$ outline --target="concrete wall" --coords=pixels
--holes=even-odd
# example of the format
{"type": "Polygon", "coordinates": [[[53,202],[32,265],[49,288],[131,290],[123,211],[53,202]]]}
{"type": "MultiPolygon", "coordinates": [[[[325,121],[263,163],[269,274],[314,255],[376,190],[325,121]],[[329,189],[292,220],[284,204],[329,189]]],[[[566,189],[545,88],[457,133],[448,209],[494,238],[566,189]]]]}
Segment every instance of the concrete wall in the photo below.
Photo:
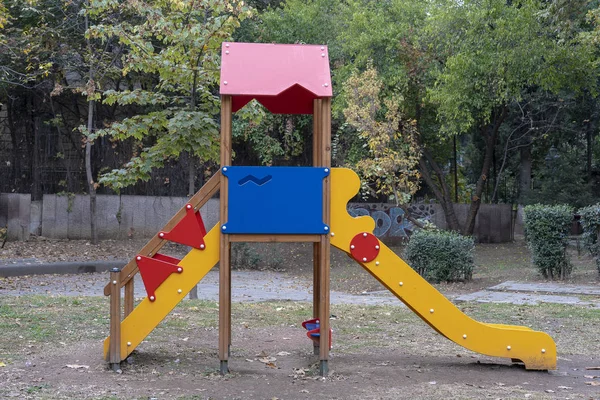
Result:
{"type": "Polygon", "coordinates": [[[0,227],[7,227],[8,236],[8,240],[13,241],[21,241],[28,240],[30,235],[31,203],[31,196],[28,194],[0,193],[0,227]]]}
{"type": "MultiPolygon", "coordinates": [[[[186,197],[121,196],[120,196],[97,195],[97,227],[99,239],[116,239],[150,237],[157,233],[187,201],[186,197]]],[[[42,214],[42,236],[59,239],[89,239],[91,235],[90,222],[89,197],[85,195],[66,196],[58,195],[44,195],[42,214]]],[[[211,227],[218,221],[219,207],[218,199],[210,199],[208,203],[200,210],[207,229],[211,227]]]]}
{"type": "MultiPolygon", "coordinates": [[[[32,202],[29,194],[0,194],[0,227],[8,226],[8,240],[27,240],[31,234],[57,239],[90,239],[90,222],[89,199],[87,195],[44,195],[43,201],[32,202]]],[[[119,196],[97,195],[98,233],[100,239],[118,239],[151,237],[164,226],[169,219],[188,201],[186,197],[119,196]]],[[[402,243],[407,241],[414,229],[413,224],[405,218],[404,211],[393,204],[351,203],[348,210],[351,215],[371,215],[376,221],[375,234],[388,243],[402,243]]],[[[477,217],[474,236],[478,242],[497,243],[510,241],[513,237],[512,214],[510,205],[498,205],[482,204],[477,217]]],[[[446,228],[445,218],[440,204],[415,204],[410,206],[411,214],[419,218],[428,220],[440,228],[446,228]]],[[[219,199],[211,200],[200,210],[208,230],[219,220],[219,199]]],[[[464,221],[468,212],[469,204],[459,204],[454,206],[460,221],[464,221]]],[[[517,233],[522,232],[519,218],[514,229],[517,233]]]]}
{"type": "MultiPolygon", "coordinates": [[[[403,243],[407,242],[415,227],[405,216],[404,210],[392,204],[364,203],[349,203],[349,213],[354,216],[363,215],[370,215],[376,222],[374,234],[389,243],[403,243]]],[[[511,204],[483,204],[480,208],[475,223],[474,236],[476,241],[484,243],[499,243],[511,241],[513,237],[511,204]]],[[[415,204],[408,207],[413,217],[426,220],[443,229],[447,228],[446,219],[440,204],[415,204]]],[[[455,211],[460,222],[465,221],[470,207],[468,204],[455,204],[455,211]]]]}

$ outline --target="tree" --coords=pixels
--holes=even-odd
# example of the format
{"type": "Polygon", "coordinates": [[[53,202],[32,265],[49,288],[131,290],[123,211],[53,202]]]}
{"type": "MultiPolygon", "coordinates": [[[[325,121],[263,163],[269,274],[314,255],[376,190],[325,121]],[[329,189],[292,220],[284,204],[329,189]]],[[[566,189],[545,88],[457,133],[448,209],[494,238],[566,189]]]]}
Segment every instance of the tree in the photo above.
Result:
{"type": "MultiPolygon", "coordinates": [[[[150,3],[138,2],[121,3],[98,1],[91,1],[91,16],[118,12],[130,16],[118,24],[97,24],[88,30],[89,37],[107,41],[114,37],[125,48],[122,63],[122,75],[129,79],[125,86],[111,88],[103,92],[102,102],[107,105],[138,105],[140,112],[110,124],[90,137],[108,136],[114,141],[135,140],[137,150],[132,159],[119,169],[115,169],[101,177],[100,182],[117,190],[149,178],[153,169],[163,166],[166,160],[174,158],[185,152],[202,160],[216,160],[218,154],[219,132],[216,117],[219,107],[219,98],[214,93],[218,81],[221,43],[231,37],[233,30],[252,12],[241,2],[213,0],[190,2],[175,2],[164,0],[157,0],[150,3]]],[[[190,179],[194,179],[194,170],[190,169],[190,179]]]]}
{"type": "MultiPolygon", "coordinates": [[[[524,91],[537,87],[553,93],[565,88],[578,91],[589,82],[590,60],[583,48],[577,48],[575,43],[558,41],[540,15],[544,8],[544,3],[533,0],[515,1],[508,3],[502,0],[486,1],[442,2],[431,12],[426,31],[435,53],[448,55],[439,61],[439,68],[434,72],[435,84],[428,88],[427,98],[436,108],[442,137],[474,132],[483,139],[484,145],[481,167],[471,199],[470,211],[464,224],[460,224],[453,212],[449,189],[443,183],[443,173],[425,150],[426,160],[442,184],[433,190],[444,208],[450,228],[468,234],[472,233],[485,184],[488,180],[500,129],[509,116],[509,105],[522,99],[524,91]]],[[[433,177],[422,174],[430,187],[436,186],[433,177]]]]}
{"type": "Polygon", "coordinates": [[[402,99],[396,96],[380,99],[383,85],[373,65],[368,65],[366,71],[361,74],[355,73],[345,82],[344,89],[348,104],[344,111],[347,123],[356,129],[368,149],[368,157],[351,166],[357,170],[362,177],[363,187],[373,192],[385,194],[391,199],[409,215],[406,206],[419,188],[419,181],[420,175],[417,168],[420,157],[420,153],[417,142],[418,134],[415,121],[406,119],[399,110],[402,99]]]}

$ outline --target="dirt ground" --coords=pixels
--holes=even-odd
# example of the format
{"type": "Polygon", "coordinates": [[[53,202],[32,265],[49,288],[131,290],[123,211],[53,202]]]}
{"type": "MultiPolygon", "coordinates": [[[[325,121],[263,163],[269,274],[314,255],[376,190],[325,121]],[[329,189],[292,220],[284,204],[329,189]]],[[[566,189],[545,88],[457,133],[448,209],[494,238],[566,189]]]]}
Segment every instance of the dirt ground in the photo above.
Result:
{"type": "MultiPolygon", "coordinates": [[[[529,371],[504,359],[493,359],[467,351],[438,335],[403,306],[368,306],[346,305],[332,306],[334,337],[329,377],[318,377],[317,359],[299,323],[310,315],[310,305],[296,302],[269,302],[234,305],[233,345],[230,362],[231,374],[221,377],[218,373],[216,303],[189,301],[182,303],[142,344],[118,374],[108,370],[102,358],[102,341],[108,330],[108,300],[104,298],[73,298],[42,296],[3,296],[0,289],[0,398],[31,399],[433,399],[600,399],[600,342],[597,337],[599,312],[595,309],[571,306],[525,306],[462,304],[461,308],[474,318],[492,322],[514,323],[549,332],[555,338],[559,351],[558,370],[549,372],[529,371]]],[[[476,267],[473,282],[438,285],[438,289],[447,295],[471,292],[506,280],[533,281],[541,280],[532,266],[524,243],[476,246],[476,267]]],[[[104,242],[99,248],[82,242],[38,241],[19,245],[8,243],[0,259],[34,258],[46,261],[81,259],[125,259],[134,254],[143,242],[104,242]]],[[[310,248],[278,244],[265,247],[242,247],[234,255],[238,268],[279,270],[302,281],[312,280],[310,248]]],[[[344,254],[334,251],[332,266],[332,289],[352,293],[379,291],[382,287],[344,254]]],[[[571,283],[600,284],[592,262],[573,248],[571,252],[575,268],[571,283]]],[[[183,248],[172,248],[170,254],[185,252],[183,248]]]]}

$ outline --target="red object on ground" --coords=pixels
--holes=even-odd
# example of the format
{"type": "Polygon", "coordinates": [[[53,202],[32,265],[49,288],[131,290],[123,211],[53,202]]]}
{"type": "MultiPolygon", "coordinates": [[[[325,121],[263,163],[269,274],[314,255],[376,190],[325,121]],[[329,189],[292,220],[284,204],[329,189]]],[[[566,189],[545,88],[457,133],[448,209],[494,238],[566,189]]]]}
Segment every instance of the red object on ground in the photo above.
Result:
{"type": "Polygon", "coordinates": [[[194,211],[192,204],[186,204],[186,216],[169,232],[159,232],[159,238],[189,246],[194,248],[203,250],[205,248],[205,244],[203,238],[206,234],[206,230],[201,216],[199,211],[194,211]]]}
{"type": "Polygon", "coordinates": [[[158,258],[151,258],[139,255],[135,257],[147,294],[150,301],[156,301],[155,291],[171,274],[176,272],[179,273],[183,272],[183,268],[169,262],[160,260],[159,258],[165,258],[177,260],[171,257],[162,255],[158,258]]]}
{"type": "Polygon", "coordinates": [[[353,258],[359,262],[369,262],[374,260],[378,256],[380,248],[380,243],[376,236],[366,232],[357,234],[351,241],[350,244],[350,252],[353,258]]]}
{"type": "MultiPolygon", "coordinates": [[[[320,323],[318,318],[307,320],[302,323],[302,325],[307,331],[307,337],[313,341],[318,344],[320,343],[320,323]]],[[[329,332],[329,348],[332,349],[332,330],[330,327],[329,332]]]]}
{"type": "Polygon", "coordinates": [[[321,45],[242,43],[223,42],[222,46],[220,95],[231,95],[233,100],[233,112],[237,111],[254,98],[265,106],[271,113],[288,114],[313,114],[313,99],[332,96],[331,78],[327,46],[321,45]]]}

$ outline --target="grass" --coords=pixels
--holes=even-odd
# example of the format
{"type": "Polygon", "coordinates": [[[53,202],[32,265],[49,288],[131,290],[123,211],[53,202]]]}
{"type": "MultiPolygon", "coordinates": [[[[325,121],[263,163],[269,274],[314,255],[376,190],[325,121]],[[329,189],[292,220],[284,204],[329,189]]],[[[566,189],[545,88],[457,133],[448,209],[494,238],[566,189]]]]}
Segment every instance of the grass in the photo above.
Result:
{"type": "MultiPolygon", "coordinates": [[[[108,331],[108,304],[105,298],[85,298],[24,296],[20,297],[0,297],[0,360],[10,363],[23,359],[32,345],[47,347],[66,345],[82,340],[101,341],[108,331]]],[[[408,351],[427,355],[430,342],[436,342],[437,351],[456,351],[456,346],[447,341],[439,341],[438,336],[407,308],[400,306],[333,305],[330,310],[337,318],[331,322],[335,331],[336,351],[369,351],[370,347],[390,348],[401,347],[408,351]]],[[[598,310],[590,307],[553,304],[546,304],[531,306],[484,303],[461,303],[460,308],[471,317],[487,322],[523,325],[548,332],[556,339],[560,353],[568,354],[600,354],[600,343],[597,339],[597,326],[598,310]]],[[[238,303],[233,305],[232,316],[234,333],[243,335],[254,330],[268,330],[272,328],[291,328],[298,329],[301,321],[311,317],[312,305],[306,303],[288,302],[264,302],[260,303],[238,303]]],[[[147,341],[166,342],[173,340],[173,336],[193,335],[200,329],[217,331],[218,322],[218,308],[214,302],[204,301],[187,301],[179,305],[152,334],[147,341]]]]}

